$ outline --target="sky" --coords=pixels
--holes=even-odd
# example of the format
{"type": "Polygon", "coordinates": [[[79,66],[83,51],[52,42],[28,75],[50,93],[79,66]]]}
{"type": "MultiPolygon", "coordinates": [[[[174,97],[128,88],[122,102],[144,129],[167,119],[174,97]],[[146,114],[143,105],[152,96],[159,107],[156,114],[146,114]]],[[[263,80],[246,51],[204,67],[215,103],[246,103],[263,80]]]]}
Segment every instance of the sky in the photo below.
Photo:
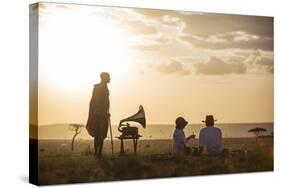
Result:
{"type": "Polygon", "coordinates": [[[112,124],[118,124],[120,120],[136,113],[140,104],[144,107],[148,124],[155,124],[159,123],[172,124],[178,116],[182,116],[191,123],[200,123],[207,114],[213,114],[219,123],[252,122],[273,122],[273,88],[274,84],[273,23],[273,17],[249,16],[150,9],[108,7],[49,3],[39,3],[39,6],[34,6],[31,16],[39,14],[39,106],[38,111],[39,125],[58,123],[87,123],[89,103],[93,85],[99,82],[99,74],[103,71],[109,72],[111,76],[111,81],[108,86],[110,91],[110,108],[112,124]]]}

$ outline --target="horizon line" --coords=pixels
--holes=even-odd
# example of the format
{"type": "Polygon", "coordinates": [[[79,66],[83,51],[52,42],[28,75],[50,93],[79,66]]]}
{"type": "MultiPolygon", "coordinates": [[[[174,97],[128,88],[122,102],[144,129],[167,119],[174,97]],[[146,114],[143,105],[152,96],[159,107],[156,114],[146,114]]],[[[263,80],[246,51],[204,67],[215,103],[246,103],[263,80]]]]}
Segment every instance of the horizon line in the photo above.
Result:
{"type": "MultiPolygon", "coordinates": [[[[225,122],[215,123],[215,125],[228,124],[274,124],[274,121],[270,122],[269,121],[265,121],[263,122],[225,122]]],[[[58,125],[62,125],[77,124],[81,124],[86,125],[83,123],[50,123],[46,124],[40,124],[36,125],[34,124],[30,124],[28,125],[39,126],[45,126],[58,125]]],[[[158,125],[156,126],[163,125],[173,125],[176,123],[150,123],[146,125],[158,125]]],[[[204,125],[203,121],[202,123],[195,122],[197,123],[189,123],[189,125],[200,125],[200,124],[204,125]]],[[[118,124],[110,124],[113,126],[118,126],[118,124]]]]}

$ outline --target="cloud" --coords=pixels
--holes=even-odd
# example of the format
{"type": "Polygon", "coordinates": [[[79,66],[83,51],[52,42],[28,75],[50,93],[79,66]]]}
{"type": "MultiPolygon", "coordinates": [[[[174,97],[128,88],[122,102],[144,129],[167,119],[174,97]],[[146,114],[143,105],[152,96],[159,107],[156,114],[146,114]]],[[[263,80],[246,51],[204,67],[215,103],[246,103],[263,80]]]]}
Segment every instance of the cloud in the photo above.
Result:
{"type": "Polygon", "coordinates": [[[225,33],[235,31],[243,31],[255,35],[269,37],[273,37],[273,18],[271,17],[256,16],[240,15],[227,14],[207,13],[194,12],[182,11],[164,10],[142,9],[134,9],[135,12],[151,19],[155,19],[164,23],[175,22],[183,22],[186,24],[185,31],[190,34],[205,37],[212,35],[221,33],[225,33]]]}
{"type": "Polygon", "coordinates": [[[267,51],[272,51],[273,49],[273,39],[269,37],[265,37],[261,38],[259,36],[239,31],[237,32],[233,32],[214,35],[209,36],[204,38],[204,37],[195,36],[191,35],[184,35],[180,37],[183,40],[187,42],[192,44],[194,47],[199,48],[205,48],[218,50],[229,49],[237,48],[242,49],[259,49],[267,51]]]}
{"type": "Polygon", "coordinates": [[[173,74],[188,75],[191,73],[189,70],[185,69],[182,63],[174,60],[168,63],[156,64],[158,65],[152,66],[155,70],[156,70],[161,73],[169,74],[173,74]]]}
{"type": "Polygon", "coordinates": [[[263,67],[261,68],[264,68],[266,72],[271,73],[275,72],[274,71],[274,69],[273,58],[271,57],[261,57],[257,58],[255,63],[257,64],[255,65],[259,65],[263,67]]]}
{"type": "Polygon", "coordinates": [[[211,75],[216,75],[235,74],[242,74],[246,73],[247,68],[246,67],[244,64],[236,62],[237,63],[227,63],[224,61],[216,57],[212,56],[207,62],[203,63],[198,63],[194,65],[196,69],[196,73],[198,74],[211,75]]]}
{"type": "Polygon", "coordinates": [[[266,66],[272,66],[273,64],[273,59],[269,57],[261,57],[256,60],[256,64],[266,66]]]}
{"type": "Polygon", "coordinates": [[[137,8],[139,9],[134,9],[134,12],[148,18],[153,19],[158,19],[158,20],[162,19],[162,17],[169,15],[174,11],[161,10],[153,9],[147,9],[137,8]]]}
{"type": "Polygon", "coordinates": [[[144,51],[157,51],[161,50],[161,46],[157,44],[150,44],[148,45],[131,45],[130,48],[132,49],[144,51]]]}
{"type": "Polygon", "coordinates": [[[163,19],[161,20],[164,24],[172,26],[179,25],[180,19],[180,18],[173,16],[169,15],[165,15],[161,18],[163,19]]]}
{"type": "Polygon", "coordinates": [[[170,44],[173,42],[172,38],[170,36],[166,36],[162,34],[158,35],[160,36],[154,38],[154,41],[159,44],[165,45],[170,44]]]}
{"type": "Polygon", "coordinates": [[[244,61],[246,64],[251,65],[251,66],[255,64],[257,59],[258,58],[262,56],[262,54],[260,50],[254,50],[256,51],[252,51],[244,61]]]}
{"type": "Polygon", "coordinates": [[[232,62],[242,62],[247,68],[247,73],[251,74],[252,73],[268,73],[272,74],[273,72],[274,67],[273,60],[273,52],[267,52],[258,50],[254,50],[250,52],[249,51],[247,56],[246,56],[242,53],[243,54],[237,53],[234,53],[239,56],[235,56],[235,55],[229,59],[229,62],[231,62],[231,60],[235,60],[232,62]]]}
{"type": "Polygon", "coordinates": [[[154,53],[156,58],[175,59],[178,61],[172,61],[151,66],[155,70],[164,74],[173,74],[188,75],[193,74],[202,75],[216,75],[264,73],[273,71],[273,65],[264,65],[260,58],[267,53],[273,53],[273,18],[269,17],[249,16],[222,14],[197,13],[176,11],[145,9],[130,9],[133,14],[123,17],[122,24],[126,24],[126,29],[131,30],[131,34],[138,35],[132,37],[138,37],[142,42],[137,41],[133,42],[129,45],[132,49],[154,53]],[[201,61],[209,56],[209,60],[203,62],[201,61]],[[190,56],[185,59],[186,53],[190,56]]]}
{"type": "Polygon", "coordinates": [[[145,24],[143,21],[137,20],[129,20],[128,19],[127,24],[129,27],[131,33],[134,34],[148,35],[157,34],[158,31],[157,30],[155,27],[145,24]]]}
{"type": "Polygon", "coordinates": [[[207,37],[211,35],[214,35],[222,33],[227,33],[235,31],[240,31],[261,37],[273,37],[273,17],[249,16],[240,15],[220,14],[213,14],[207,13],[209,14],[190,15],[186,15],[185,18],[186,27],[184,31],[191,34],[203,37],[207,37]]]}
{"type": "Polygon", "coordinates": [[[269,51],[273,51],[273,18],[271,17],[236,15],[227,14],[207,13],[199,13],[178,11],[162,10],[140,9],[136,9],[135,12],[149,19],[156,20],[164,25],[169,25],[178,26],[182,24],[185,26],[181,28],[181,39],[186,42],[190,43],[197,48],[208,48],[217,50],[229,48],[254,49],[260,49],[269,51]]]}
{"type": "Polygon", "coordinates": [[[124,30],[128,31],[129,34],[134,35],[156,35],[158,32],[154,24],[148,23],[146,19],[135,15],[137,14],[133,11],[136,9],[132,9],[126,8],[122,9],[113,7],[108,8],[107,6],[107,8],[103,8],[102,11],[95,13],[100,15],[105,18],[107,18],[119,24],[124,30]]]}
{"type": "Polygon", "coordinates": [[[258,51],[254,51],[248,56],[250,57],[233,56],[222,58],[215,56],[210,56],[206,62],[198,62],[198,60],[188,59],[182,58],[178,61],[173,60],[168,63],[163,63],[149,66],[153,69],[161,73],[166,74],[191,75],[189,74],[202,75],[213,75],[220,76],[234,74],[263,74],[268,73],[272,74],[274,70],[273,62],[273,58],[270,56],[266,56],[258,51]],[[185,65],[188,64],[188,66],[185,65]]]}

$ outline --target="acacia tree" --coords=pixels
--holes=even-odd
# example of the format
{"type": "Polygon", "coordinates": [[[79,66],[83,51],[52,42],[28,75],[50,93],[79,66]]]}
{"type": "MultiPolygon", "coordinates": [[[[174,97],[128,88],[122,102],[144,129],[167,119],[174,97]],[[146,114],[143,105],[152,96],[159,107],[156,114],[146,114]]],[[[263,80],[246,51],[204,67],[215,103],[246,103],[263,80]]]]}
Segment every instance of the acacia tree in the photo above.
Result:
{"type": "Polygon", "coordinates": [[[250,129],[248,132],[250,133],[250,132],[255,134],[256,138],[256,149],[255,156],[256,170],[258,167],[258,159],[257,161],[258,157],[258,137],[262,135],[261,134],[267,131],[266,129],[257,127],[257,128],[250,129]]]}
{"type": "Polygon", "coordinates": [[[248,132],[252,132],[257,136],[255,137],[259,137],[262,133],[268,131],[266,129],[257,127],[257,128],[250,129],[248,132]]]}
{"type": "Polygon", "coordinates": [[[74,151],[74,146],[75,138],[81,133],[82,129],[84,126],[83,124],[69,124],[69,129],[74,132],[74,134],[72,138],[71,149],[71,151],[74,151]]]}
{"type": "Polygon", "coordinates": [[[257,128],[250,129],[248,132],[251,132],[255,134],[256,138],[256,143],[257,145],[258,138],[262,133],[268,131],[266,129],[257,127],[257,128]]]}

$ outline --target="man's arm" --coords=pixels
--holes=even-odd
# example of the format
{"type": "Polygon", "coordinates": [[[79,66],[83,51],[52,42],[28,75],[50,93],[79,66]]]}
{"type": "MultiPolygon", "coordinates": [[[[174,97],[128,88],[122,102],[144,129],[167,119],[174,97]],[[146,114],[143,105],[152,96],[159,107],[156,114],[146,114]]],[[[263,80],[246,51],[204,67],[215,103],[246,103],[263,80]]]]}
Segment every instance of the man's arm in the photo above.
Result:
{"type": "Polygon", "coordinates": [[[203,153],[204,149],[204,138],[202,132],[203,131],[200,131],[199,138],[199,152],[200,154],[203,153]]]}
{"type": "Polygon", "coordinates": [[[219,130],[219,140],[222,145],[222,133],[220,129],[219,130]]]}

